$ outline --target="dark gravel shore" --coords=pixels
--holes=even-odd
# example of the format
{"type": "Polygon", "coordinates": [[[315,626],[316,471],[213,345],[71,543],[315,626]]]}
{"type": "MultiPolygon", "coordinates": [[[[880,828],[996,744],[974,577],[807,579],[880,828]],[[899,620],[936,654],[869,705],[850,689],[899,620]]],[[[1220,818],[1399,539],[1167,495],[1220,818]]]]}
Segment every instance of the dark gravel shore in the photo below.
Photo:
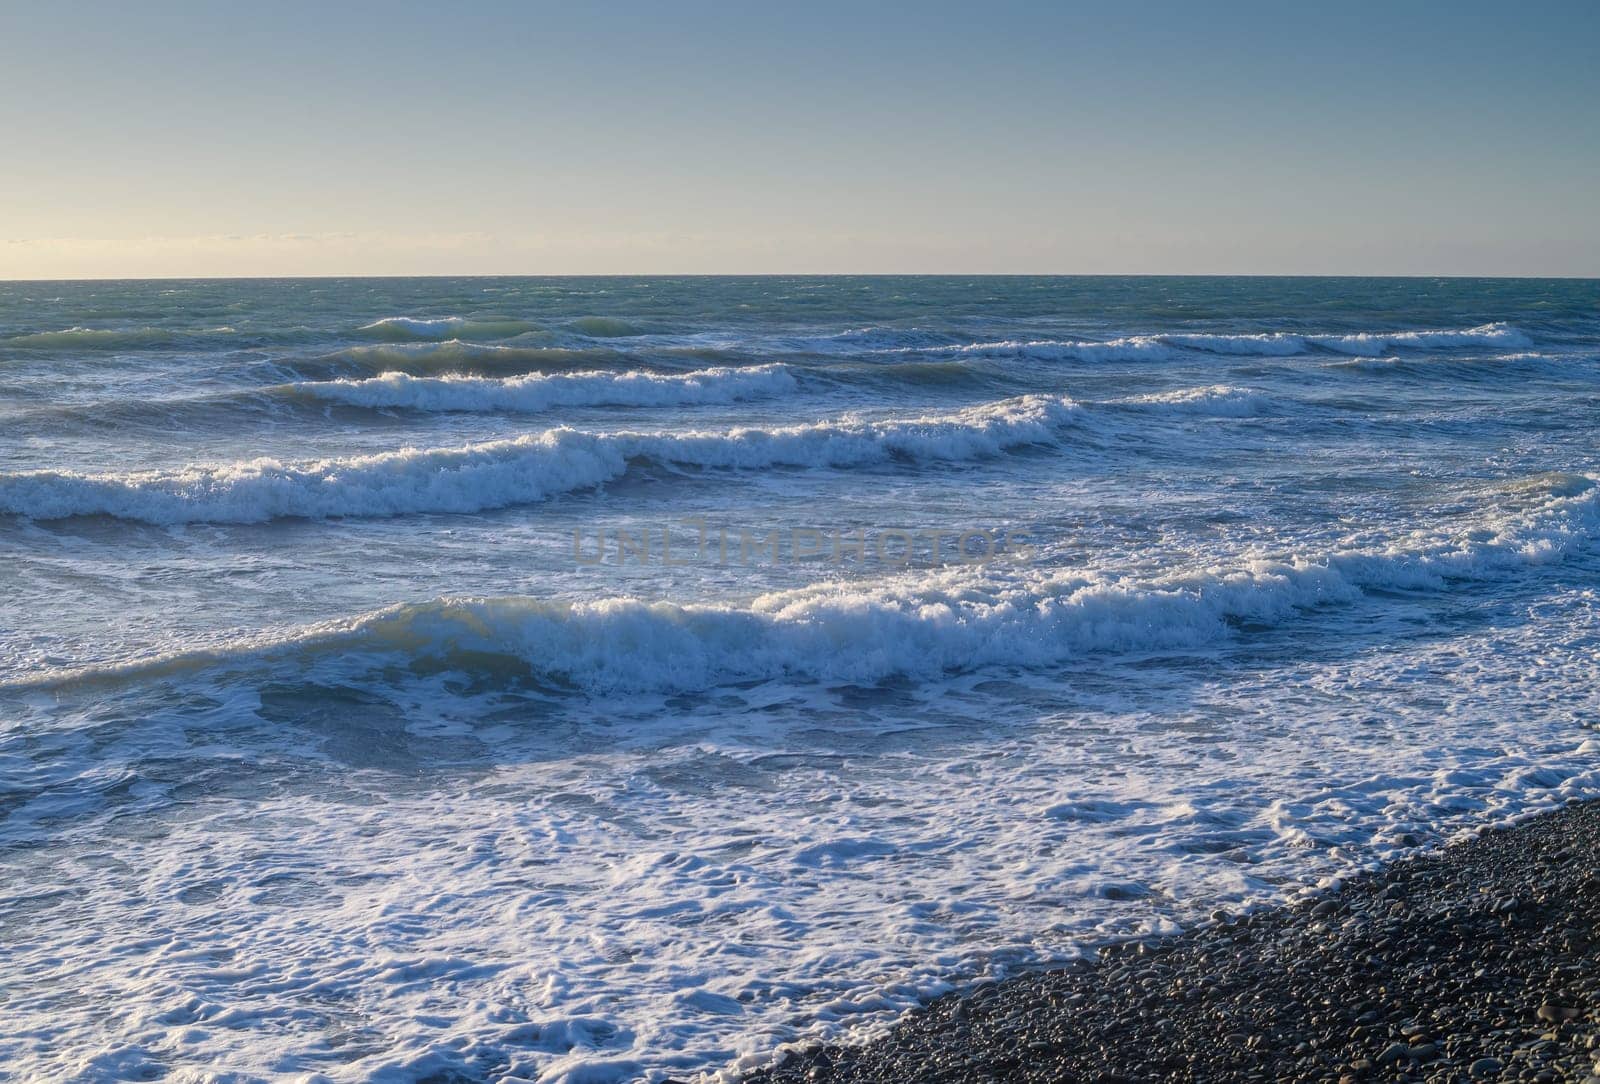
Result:
{"type": "Polygon", "coordinates": [[[1337,895],[1232,920],[1226,917],[1180,937],[1110,949],[1094,964],[1024,975],[939,1000],[912,1014],[884,1039],[866,1046],[814,1048],[747,1079],[768,1084],[826,1081],[1315,1081],[1460,1080],[1600,1081],[1594,1070],[1600,1036],[1600,802],[1575,805],[1349,882],[1337,895]]]}

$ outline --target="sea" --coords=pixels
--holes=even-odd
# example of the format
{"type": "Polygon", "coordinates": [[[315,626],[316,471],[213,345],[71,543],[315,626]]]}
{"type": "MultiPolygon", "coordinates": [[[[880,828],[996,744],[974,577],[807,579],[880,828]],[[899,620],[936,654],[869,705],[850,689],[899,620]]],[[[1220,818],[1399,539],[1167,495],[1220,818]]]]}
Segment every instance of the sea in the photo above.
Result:
{"type": "Polygon", "coordinates": [[[1600,282],[1575,280],[1076,277],[659,277],[0,282],[0,1075],[28,1081],[595,1082],[732,1079],[796,1044],[867,1039],[942,992],[1319,891],[1356,872],[1600,791],[1600,282]]]}

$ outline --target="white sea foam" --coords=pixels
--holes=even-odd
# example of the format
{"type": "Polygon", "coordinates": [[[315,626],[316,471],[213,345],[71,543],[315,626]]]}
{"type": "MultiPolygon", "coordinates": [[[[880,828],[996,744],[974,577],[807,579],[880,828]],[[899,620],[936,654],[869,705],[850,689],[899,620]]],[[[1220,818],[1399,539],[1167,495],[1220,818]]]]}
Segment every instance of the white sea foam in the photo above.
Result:
{"type": "MultiPolygon", "coordinates": [[[[1066,682],[1014,684],[1016,703],[960,679],[907,690],[903,708],[784,687],[652,714],[621,701],[552,721],[541,709],[408,689],[403,712],[383,698],[312,687],[325,709],[310,725],[284,725],[240,695],[196,714],[148,712],[138,726],[101,725],[69,737],[57,784],[13,812],[9,831],[32,862],[12,897],[8,1017],[10,1070],[23,1079],[215,1079],[383,1080],[499,1079],[561,1084],[632,1084],[758,1066],[783,1044],[872,1034],[918,1003],[978,977],[1071,957],[1103,941],[1173,931],[1217,906],[1232,910],[1290,896],[1415,845],[1597,791],[1594,754],[1548,708],[1594,716],[1593,657],[1567,640],[1572,628],[1521,624],[1354,656],[1338,665],[1253,667],[1163,691],[1152,668],[1097,674],[1118,683],[1114,707],[1098,707],[1066,682]],[[490,743],[471,773],[382,767],[384,750],[430,752],[466,734],[490,743]],[[321,741],[334,746],[322,775],[271,785],[286,763],[305,763],[321,741]],[[495,711],[498,726],[464,727],[467,705],[495,711]],[[614,730],[649,735],[642,749],[614,748],[614,730]],[[1537,657],[1538,681],[1517,670],[1537,657]]],[[[33,751],[60,730],[31,715],[18,728],[33,751]]],[[[1593,606],[1576,609],[1593,644],[1593,606]]]]}
{"type": "Polygon", "coordinates": [[[622,475],[632,459],[714,468],[847,467],[900,458],[929,461],[974,459],[1026,444],[1048,442],[1081,411],[1075,402],[1059,397],[1027,396],[939,415],[866,419],[851,416],[832,422],[769,428],[741,428],[716,432],[583,432],[561,428],[519,438],[446,448],[415,449],[297,464],[268,459],[171,471],[94,474],[50,470],[0,473],[0,512],[40,519],[100,515],[158,524],[206,522],[253,523],[287,517],[383,516],[422,512],[466,513],[539,501],[556,494],[592,487],[622,475]]]}
{"type": "Polygon", "coordinates": [[[463,375],[421,378],[393,371],[371,379],[304,382],[286,386],[292,393],[310,398],[372,408],[400,408],[424,411],[482,411],[539,412],[562,406],[653,406],[725,403],[786,394],[795,390],[796,382],[784,364],[770,364],[743,368],[721,367],[681,373],[579,371],[498,379],[463,375]]]}

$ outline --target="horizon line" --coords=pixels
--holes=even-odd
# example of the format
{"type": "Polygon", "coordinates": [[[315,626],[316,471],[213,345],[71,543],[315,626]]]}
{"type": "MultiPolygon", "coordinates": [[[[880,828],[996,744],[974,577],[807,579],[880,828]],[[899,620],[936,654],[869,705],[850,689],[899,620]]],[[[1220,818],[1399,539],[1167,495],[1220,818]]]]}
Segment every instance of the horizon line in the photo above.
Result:
{"type": "Polygon", "coordinates": [[[1529,281],[1600,282],[1600,273],[1589,275],[1415,273],[1111,272],[807,272],[694,272],[472,273],[255,275],[188,275],[29,277],[0,276],[0,284],[128,282],[207,282],[467,279],[695,279],[870,278],[1101,278],[1234,279],[1326,279],[1347,280],[1370,279],[1419,280],[1427,279],[1529,281]]]}

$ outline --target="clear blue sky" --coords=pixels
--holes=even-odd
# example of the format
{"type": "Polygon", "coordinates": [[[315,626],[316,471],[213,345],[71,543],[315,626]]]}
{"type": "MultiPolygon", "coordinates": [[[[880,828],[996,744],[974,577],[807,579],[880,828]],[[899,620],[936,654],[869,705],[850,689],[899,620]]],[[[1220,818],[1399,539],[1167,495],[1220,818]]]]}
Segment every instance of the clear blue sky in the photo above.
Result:
{"type": "Polygon", "coordinates": [[[12,3],[0,9],[0,278],[159,275],[689,272],[1395,273],[1600,275],[1600,3],[614,3],[12,3]]]}

